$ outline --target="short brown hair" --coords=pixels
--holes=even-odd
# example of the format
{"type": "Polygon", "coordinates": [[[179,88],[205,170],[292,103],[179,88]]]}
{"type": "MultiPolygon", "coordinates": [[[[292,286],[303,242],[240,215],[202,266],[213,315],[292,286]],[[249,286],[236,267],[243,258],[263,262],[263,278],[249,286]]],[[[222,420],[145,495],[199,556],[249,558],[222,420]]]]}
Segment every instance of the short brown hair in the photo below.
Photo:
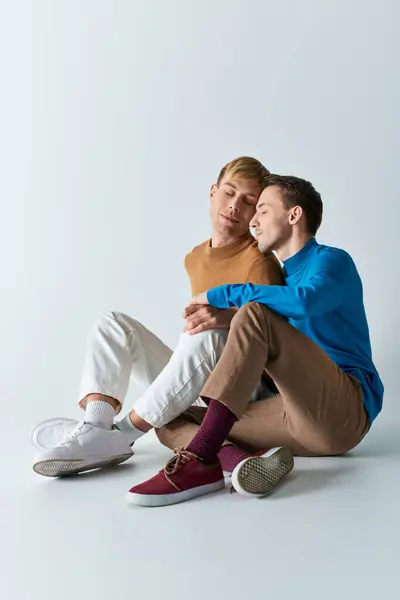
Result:
{"type": "Polygon", "coordinates": [[[237,179],[254,179],[258,181],[262,189],[265,187],[267,178],[270,173],[262,163],[256,159],[251,157],[244,156],[234,159],[223,167],[220,173],[216,184],[219,185],[224,176],[227,175],[237,179]]]}
{"type": "Polygon", "coordinates": [[[303,210],[309,233],[314,236],[321,225],[323,212],[323,203],[320,195],[309,181],[293,176],[282,176],[273,174],[268,176],[265,187],[276,186],[282,190],[283,194],[283,200],[286,210],[299,205],[303,210]]]}

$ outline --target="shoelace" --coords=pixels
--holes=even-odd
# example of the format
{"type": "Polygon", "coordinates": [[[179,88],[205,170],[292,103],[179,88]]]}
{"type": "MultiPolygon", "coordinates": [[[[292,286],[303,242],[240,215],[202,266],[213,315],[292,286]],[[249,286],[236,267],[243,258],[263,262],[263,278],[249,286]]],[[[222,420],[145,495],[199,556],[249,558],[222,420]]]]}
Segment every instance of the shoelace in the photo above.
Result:
{"type": "Polygon", "coordinates": [[[77,426],[64,437],[57,445],[61,446],[66,445],[70,445],[75,441],[76,437],[76,436],[79,432],[84,424],[84,422],[80,422],[77,426]]]}
{"type": "Polygon", "coordinates": [[[174,450],[175,454],[169,461],[163,470],[165,478],[178,492],[181,491],[177,484],[173,480],[174,475],[184,466],[191,460],[194,459],[201,460],[197,455],[189,451],[184,448],[179,448],[174,450]]]}

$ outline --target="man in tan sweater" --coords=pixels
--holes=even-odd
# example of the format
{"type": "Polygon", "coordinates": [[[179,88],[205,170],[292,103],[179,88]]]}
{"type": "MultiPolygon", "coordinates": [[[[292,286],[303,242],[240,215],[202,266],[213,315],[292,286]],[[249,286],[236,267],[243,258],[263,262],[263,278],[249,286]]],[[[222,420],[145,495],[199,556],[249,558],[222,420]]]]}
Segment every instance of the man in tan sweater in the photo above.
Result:
{"type": "MultiPolygon", "coordinates": [[[[41,450],[33,465],[35,472],[47,476],[55,477],[121,463],[132,456],[132,444],[151,429],[163,427],[194,404],[200,404],[199,394],[221,355],[226,342],[229,328],[237,309],[221,310],[207,306],[191,306],[184,310],[185,329],[174,352],[139,322],[125,314],[114,312],[107,313],[95,326],[90,338],[78,404],[86,413],[83,421],[79,422],[69,419],[51,419],[36,426],[32,433],[32,441],[41,450]],[[131,378],[144,389],[129,415],[114,425],[114,419],[121,410],[131,378]]],[[[249,232],[249,224],[255,213],[256,205],[268,173],[267,169],[256,159],[243,157],[225,165],[210,192],[212,229],[211,239],[196,247],[186,256],[185,265],[190,281],[193,296],[216,286],[235,283],[283,284],[283,275],[279,262],[271,252],[264,254],[260,253],[257,243],[249,232]]],[[[253,392],[253,400],[264,398],[269,394],[264,378],[253,392]]]]}

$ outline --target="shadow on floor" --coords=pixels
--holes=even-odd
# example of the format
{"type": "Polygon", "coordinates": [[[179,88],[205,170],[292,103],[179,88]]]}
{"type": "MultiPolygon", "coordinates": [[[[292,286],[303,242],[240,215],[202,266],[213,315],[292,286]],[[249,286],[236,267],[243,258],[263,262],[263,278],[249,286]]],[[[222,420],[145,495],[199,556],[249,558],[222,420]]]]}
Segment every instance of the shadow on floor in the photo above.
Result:
{"type": "Polygon", "coordinates": [[[303,495],[307,495],[312,494],[320,490],[330,487],[336,483],[338,479],[342,480],[351,476],[357,469],[356,465],[348,465],[329,467],[325,469],[318,468],[296,469],[284,480],[280,484],[270,497],[279,500],[285,498],[299,497],[303,495]]]}

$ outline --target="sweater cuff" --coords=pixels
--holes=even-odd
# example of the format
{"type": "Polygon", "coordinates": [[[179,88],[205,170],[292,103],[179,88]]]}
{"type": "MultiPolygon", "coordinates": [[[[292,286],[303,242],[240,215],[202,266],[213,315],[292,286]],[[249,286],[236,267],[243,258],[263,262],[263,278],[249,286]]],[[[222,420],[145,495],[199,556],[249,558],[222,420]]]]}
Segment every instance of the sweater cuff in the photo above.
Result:
{"type": "Polygon", "coordinates": [[[208,303],[212,306],[216,308],[225,309],[230,307],[226,303],[225,299],[224,290],[225,286],[220,286],[207,291],[207,297],[208,303]]]}

